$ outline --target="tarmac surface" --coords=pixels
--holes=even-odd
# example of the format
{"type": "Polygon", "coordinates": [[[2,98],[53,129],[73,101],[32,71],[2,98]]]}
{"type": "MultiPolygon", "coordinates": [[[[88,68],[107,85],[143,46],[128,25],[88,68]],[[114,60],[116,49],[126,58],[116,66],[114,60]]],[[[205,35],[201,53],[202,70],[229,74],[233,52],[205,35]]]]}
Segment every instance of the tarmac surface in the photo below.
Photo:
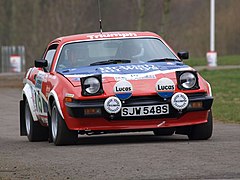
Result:
{"type": "Polygon", "coordinates": [[[81,136],[77,145],[73,146],[55,146],[46,142],[37,142],[33,143],[29,142],[26,137],[21,137],[19,131],[19,114],[18,103],[21,97],[21,89],[13,88],[0,88],[0,170],[0,180],[5,179],[107,179],[175,179],[179,180],[192,179],[240,179],[240,124],[225,124],[215,120],[213,137],[206,141],[189,141],[186,136],[179,135],[156,137],[152,132],[113,134],[97,136],[81,136]]]}

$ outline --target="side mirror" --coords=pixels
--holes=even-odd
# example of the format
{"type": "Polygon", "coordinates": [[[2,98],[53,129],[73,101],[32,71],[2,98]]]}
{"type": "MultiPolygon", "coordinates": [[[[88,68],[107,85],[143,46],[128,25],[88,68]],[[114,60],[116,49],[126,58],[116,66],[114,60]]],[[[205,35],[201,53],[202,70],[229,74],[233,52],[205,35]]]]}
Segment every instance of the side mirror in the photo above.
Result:
{"type": "Polygon", "coordinates": [[[43,68],[48,66],[48,61],[43,59],[38,59],[40,60],[35,60],[35,67],[43,68]]]}
{"type": "Polygon", "coordinates": [[[189,59],[189,52],[181,51],[183,52],[179,52],[177,53],[178,57],[182,60],[185,59],[189,59]]]}

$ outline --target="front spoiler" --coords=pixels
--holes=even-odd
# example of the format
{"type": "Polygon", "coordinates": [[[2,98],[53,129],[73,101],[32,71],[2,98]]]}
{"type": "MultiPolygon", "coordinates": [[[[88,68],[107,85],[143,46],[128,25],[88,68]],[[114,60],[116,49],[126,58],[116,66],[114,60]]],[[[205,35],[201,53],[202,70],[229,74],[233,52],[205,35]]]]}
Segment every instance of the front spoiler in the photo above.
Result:
{"type": "Polygon", "coordinates": [[[67,110],[68,114],[72,117],[77,118],[81,118],[85,117],[84,112],[84,108],[101,108],[101,115],[96,116],[96,115],[91,117],[102,117],[106,119],[107,120],[132,120],[141,118],[141,119],[172,118],[179,118],[188,112],[201,111],[205,111],[211,109],[211,107],[213,102],[213,98],[214,97],[201,94],[191,94],[193,95],[188,95],[189,100],[189,106],[185,109],[181,111],[179,111],[173,108],[171,104],[171,100],[170,99],[164,100],[157,96],[141,97],[133,97],[126,101],[122,103],[124,107],[137,106],[156,105],[161,104],[169,104],[170,112],[168,115],[153,116],[139,117],[128,117],[123,118],[120,113],[115,114],[111,115],[106,112],[104,108],[104,103],[105,99],[101,99],[88,101],[76,101],[69,103],[70,102],[65,103],[67,110]],[[192,102],[202,102],[202,107],[200,108],[194,108],[190,106],[192,102]]]}

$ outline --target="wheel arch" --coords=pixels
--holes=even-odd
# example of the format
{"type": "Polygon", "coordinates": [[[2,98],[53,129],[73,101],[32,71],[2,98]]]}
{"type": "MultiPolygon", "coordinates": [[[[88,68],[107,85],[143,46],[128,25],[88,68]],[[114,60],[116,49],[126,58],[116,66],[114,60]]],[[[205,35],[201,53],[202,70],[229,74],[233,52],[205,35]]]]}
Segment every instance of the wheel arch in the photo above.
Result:
{"type": "Polygon", "coordinates": [[[28,102],[31,113],[34,121],[38,121],[38,119],[36,115],[34,106],[33,101],[32,87],[28,84],[25,84],[25,85],[22,92],[22,96],[23,100],[28,102]]]}
{"type": "Polygon", "coordinates": [[[212,96],[212,91],[210,83],[206,81],[208,89],[208,95],[211,96],[212,96]]]}
{"type": "Polygon", "coordinates": [[[59,112],[63,119],[64,119],[63,113],[62,112],[61,107],[57,93],[56,94],[55,90],[51,90],[49,94],[48,101],[49,102],[48,105],[48,111],[51,116],[51,111],[54,100],[55,102],[59,112]]]}

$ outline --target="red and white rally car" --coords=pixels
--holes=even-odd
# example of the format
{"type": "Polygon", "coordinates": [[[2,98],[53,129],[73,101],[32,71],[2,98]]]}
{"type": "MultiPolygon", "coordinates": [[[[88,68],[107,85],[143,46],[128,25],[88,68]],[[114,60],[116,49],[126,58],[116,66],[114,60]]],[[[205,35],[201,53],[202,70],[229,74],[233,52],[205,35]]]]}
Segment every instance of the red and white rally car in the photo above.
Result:
{"type": "Polygon", "coordinates": [[[48,45],[42,59],[35,61],[35,66],[27,71],[24,81],[25,85],[22,92],[22,99],[20,103],[20,127],[21,135],[27,135],[29,141],[39,141],[46,140],[53,141],[55,145],[74,144],[77,140],[79,134],[96,134],[120,132],[147,131],[153,131],[155,135],[186,134],[190,139],[203,140],[211,137],[213,124],[211,110],[213,99],[209,83],[200,76],[198,72],[181,61],[188,58],[188,52],[175,53],[159,35],[149,32],[104,32],[75,35],[57,38],[48,45]]]}

